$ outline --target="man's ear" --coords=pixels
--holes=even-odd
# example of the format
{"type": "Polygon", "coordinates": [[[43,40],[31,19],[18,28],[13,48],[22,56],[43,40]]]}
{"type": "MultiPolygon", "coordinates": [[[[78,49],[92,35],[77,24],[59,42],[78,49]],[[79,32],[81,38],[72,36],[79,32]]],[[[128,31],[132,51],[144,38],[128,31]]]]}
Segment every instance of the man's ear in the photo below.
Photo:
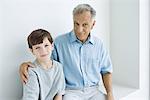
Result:
{"type": "Polygon", "coordinates": [[[92,30],[95,25],[96,21],[94,19],[91,27],[92,30]]]}

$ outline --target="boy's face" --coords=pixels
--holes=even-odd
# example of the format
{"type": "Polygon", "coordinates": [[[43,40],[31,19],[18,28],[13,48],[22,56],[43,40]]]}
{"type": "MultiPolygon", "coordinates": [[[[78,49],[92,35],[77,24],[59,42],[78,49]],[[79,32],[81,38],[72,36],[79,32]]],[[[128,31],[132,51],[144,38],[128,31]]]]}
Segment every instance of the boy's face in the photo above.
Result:
{"type": "Polygon", "coordinates": [[[52,52],[53,48],[52,44],[50,43],[47,37],[45,39],[44,37],[43,43],[35,45],[33,45],[31,50],[32,52],[38,60],[42,61],[49,60],[52,52]]]}

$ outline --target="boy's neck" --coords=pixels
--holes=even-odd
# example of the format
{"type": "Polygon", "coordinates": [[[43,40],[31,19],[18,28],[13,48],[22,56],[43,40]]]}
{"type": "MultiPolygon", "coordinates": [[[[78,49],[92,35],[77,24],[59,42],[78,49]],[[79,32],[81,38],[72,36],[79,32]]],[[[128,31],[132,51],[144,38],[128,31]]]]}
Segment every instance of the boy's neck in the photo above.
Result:
{"type": "Polygon", "coordinates": [[[45,69],[48,69],[52,67],[52,60],[49,59],[49,60],[42,61],[37,59],[38,63],[45,69]]]}

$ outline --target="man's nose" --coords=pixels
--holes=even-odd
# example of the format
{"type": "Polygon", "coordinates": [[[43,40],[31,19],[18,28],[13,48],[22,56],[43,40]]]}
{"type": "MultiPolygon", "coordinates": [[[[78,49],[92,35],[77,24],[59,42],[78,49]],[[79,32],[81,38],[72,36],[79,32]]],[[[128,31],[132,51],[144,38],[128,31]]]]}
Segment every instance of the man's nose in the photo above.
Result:
{"type": "Polygon", "coordinates": [[[81,26],[78,27],[78,32],[81,33],[83,32],[83,27],[81,26]]]}

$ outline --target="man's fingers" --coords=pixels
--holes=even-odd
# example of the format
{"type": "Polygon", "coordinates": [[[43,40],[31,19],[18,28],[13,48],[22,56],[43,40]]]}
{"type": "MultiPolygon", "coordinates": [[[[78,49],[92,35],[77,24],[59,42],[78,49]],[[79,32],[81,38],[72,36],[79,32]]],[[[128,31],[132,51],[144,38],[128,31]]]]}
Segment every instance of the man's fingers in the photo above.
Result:
{"type": "Polygon", "coordinates": [[[27,80],[27,78],[24,74],[23,72],[19,71],[22,83],[26,84],[27,80]]]}
{"type": "Polygon", "coordinates": [[[24,63],[21,64],[20,67],[19,71],[21,79],[22,82],[25,83],[27,82],[27,78],[28,74],[27,72],[28,68],[28,64],[24,62],[24,63]]]}
{"type": "Polygon", "coordinates": [[[29,74],[28,76],[28,68],[31,67],[36,67],[30,62],[25,62],[21,64],[20,67],[19,71],[21,79],[22,82],[25,83],[27,82],[29,74]]]}
{"type": "Polygon", "coordinates": [[[22,77],[22,81],[25,85],[27,82],[27,77],[26,79],[25,75],[20,76],[22,77]]]}
{"type": "MultiPolygon", "coordinates": [[[[28,79],[28,67],[25,67],[25,69],[23,75],[26,80],[28,79]]],[[[25,80],[24,79],[24,81],[25,81],[25,80]]]]}
{"type": "Polygon", "coordinates": [[[29,62],[24,63],[24,66],[22,72],[22,79],[25,84],[28,80],[28,75],[29,77],[28,72],[28,68],[30,67],[34,67],[33,63],[29,62]]]}

